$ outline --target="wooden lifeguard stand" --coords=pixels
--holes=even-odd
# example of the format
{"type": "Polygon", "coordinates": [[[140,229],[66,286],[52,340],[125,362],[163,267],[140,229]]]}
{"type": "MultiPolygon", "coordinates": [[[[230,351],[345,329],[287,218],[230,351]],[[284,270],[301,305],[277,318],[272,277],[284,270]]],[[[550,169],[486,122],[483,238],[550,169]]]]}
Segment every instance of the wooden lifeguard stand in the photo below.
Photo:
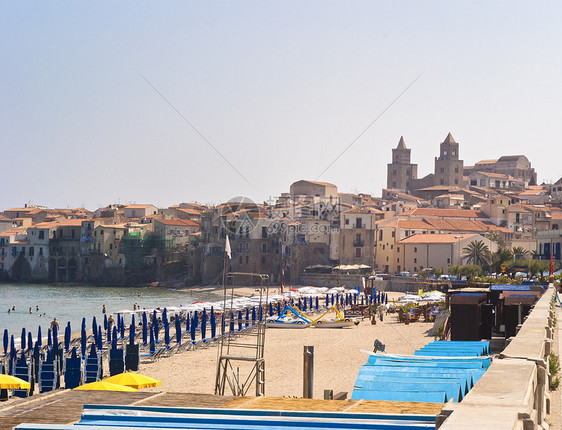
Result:
{"type": "Polygon", "coordinates": [[[215,394],[224,395],[227,384],[234,396],[245,396],[255,383],[255,396],[265,396],[265,367],[264,352],[266,321],[270,278],[265,274],[232,272],[225,275],[223,291],[223,321],[221,325],[218,353],[218,362],[215,387],[215,394]],[[239,320],[238,311],[234,306],[234,291],[237,279],[248,278],[253,282],[259,279],[259,301],[256,305],[256,323],[240,331],[236,329],[241,324],[245,324],[246,319],[239,320]],[[230,330],[233,323],[235,330],[230,330]]]}

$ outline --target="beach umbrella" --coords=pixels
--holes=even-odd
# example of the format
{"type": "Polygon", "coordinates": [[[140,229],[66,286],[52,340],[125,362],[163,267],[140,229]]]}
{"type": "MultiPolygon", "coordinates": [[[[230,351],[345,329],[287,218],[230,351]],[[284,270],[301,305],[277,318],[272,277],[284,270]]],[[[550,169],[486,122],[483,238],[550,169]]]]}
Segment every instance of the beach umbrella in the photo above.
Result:
{"type": "Polygon", "coordinates": [[[170,342],[169,323],[164,323],[164,338],[166,347],[169,347],[170,342]]]}
{"type": "Polygon", "coordinates": [[[279,301],[277,301],[277,315],[280,315],[282,310],[281,307],[281,302],[279,301]]]}
{"type": "Polygon", "coordinates": [[[103,347],[102,329],[101,324],[99,327],[98,325],[97,338],[97,346],[100,351],[102,351],[103,347]]]}
{"type": "Polygon", "coordinates": [[[326,294],[326,307],[328,308],[330,304],[329,295],[330,294],[326,294]]]}
{"type": "Polygon", "coordinates": [[[28,336],[28,340],[27,345],[30,352],[33,347],[33,341],[31,332],[30,330],[27,334],[28,336]]]}
{"type": "Polygon", "coordinates": [[[4,354],[5,356],[8,352],[9,340],[9,334],[8,329],[4,329],[3,338],[3,346],[4,354]]]}
{"type": "Polygon", "coordinates": [[[20,345],[22,350],[25,350],[27,346],[27,342],[26,331],[25,327],[22,329],[20,341],[20,345]]]}
{"type": "Polygon", "coordinates": [[[192,324],[194,324],[196,330],[199,325],[199,316],[197,310],[195,310],[194,313],[194,317],[192,321],[192,324]]]}
{"type": "Polygon", "coordinates": [[[349,294],[346,294],[345,297],[345,305],[347,306],[349,303],[349,294]]]}
{"type": "Polygon", "coordinates": [[[120,338],[123,339],[124,339],[125,335],[125,328],[124,317],[121,317],[121,323],[120,338]]]}
{"type": "Polygon", "coordinates": [[[196,325],[195,320],[196,316],[194,315],[192,318],[190,330],[190,334],[192,342],[193,343],[195,343],[195,337],[196,325]]]}
{"type": "Polygon", "coordinates": [[[302,302],[300,296],[298,299],[298,309],[301,310],[302,310],[302,302]]]}
{"type": "Polygon", "coordinates": [[[319,298],[317,295],[315,298],[315,307],[318,312],[319,309],[319,298]]]}
{"type": "Polygon", "coordinates": [[[56,325],[53,325],[52,329],[53,339],[53,345],[54,349],[58,350],[59,346],[58,345],[58,329],[56,325]]]}
{"type": "MultiPolygon", "coordinates": [[[[107,334],[107,341],[108,343],[112,343],[112,329],[109,325],[108,327],[107,334]]],[[[114,325],[113,328],[115,328],[114,325]]]]}
{"type": "Polygon", "coordinates": [[[147,335],[148,337],[147,328],[147,317],[146,312],[143,312],[142,319],[142,331],[143,341],[143,345],[147,345],[147,335]]]}
{"type": "Polygon", "coordinates": [[[206,311],[207,310],[203,309],[201,320],[201,329],[200,327],[201,333],[201,337],[204,341],[206,337],[206,332],[207,316],[206,311]]]}
{"type": "Polygon", "coordinates": [[[87,344],[86,346],[87,341],[85,325],[85,323],[83,323],[81,329],[81,353],[82,359],[84,359],[86,355],[86,350],[87,344]]]}
{"type": "Polygon", "coordinates": [[[211,307],[210,319],[211,333],[211,338],[216,338],[216,318],[214,312],[213,307],[211,307]]]}
{"type": "Polygon", "coordinates": [[[40,324],[38,327],[37,342],[41,348],[42,345],[42,332],[40,324]]]}
{"type": "Polygon", "coordinates": [[[136,330],[136,320],[135,315],[134,313],[131,317],[131,323],[136,330]]]}
{"type": "Polygon", "coordinates": [[[252,325],[254,325],[256,321],[256,310],[254,305],[252,308],[252,325]]]}
{"type": "Polygon", "coordinates": [[[86,390],[105,391],[109,391],[132,392],[137,392],[138,389],[122,385],[114,384],[109,382],[103,381],[98,381],[82,385],[75,388],[72,390],[86,390]]]}
{"type": "Polygon", "coordinates": [[[49,327],[48,332],[48,340],[47,344],[49,348],[51,348],[53,343],[52,341],[52,337],[51,330],[49,327]]]}
{"type": "Polygon", "coordinates": [[[189,311],[186,316],[186,332],[190,332],[190,328],[191,314],[189,311]]]}
{"type": "Polygon", "coordinates": [[[169,322],[168,319],[168,314],[166,306],[163,311],[162,318],[163,323],[166,324],[169,322]]]}
{"type": "Polygon", "coordinates": [[[225,320],[226,322],[225,315],[224,310],[221,316],[221,334],[223,337],[226,332],[226,325],[225,320]]]}
{"type": "Polygon", "coordinates": [[[234,314],[232,311],[230,314],[230,318],[229,331],[232,332],[235,330],[234,315],[234,314]]]}
{"type": "Polygon", "coordinates": [[[112,349],[117,349],[117,342],[118,338],[117,333],[117,327],[114,326],[113,328],[112,339],[112,349]]]}
{"type": "Polygon", "coordinates": [[[93,316],[92,323],[92,331],[94,334],[95,337],[97,334],[97,323],[96,318],[97,317],[93,316]]]}
{"type": "Polygon", "coordinates": [[[64,347],[65,351],[67,351],[69,350],[70,342],[70,332],[69,327],[68,325],[65,329],[64,342],[64,347]]]}
{"type": "Polygon", "coordinates": [[[150,339],[149,348],[150,354],[154,354],[156,349],[155,344],[154,328],[152,325],[150,328],[150,339]]]}
{"type": "Polygon", "coordinates": [[[385,294],[385,304],[389,303],[388,302],[388,294],[385,294]]]}
{"type": "Polygon", "coordinates": [[[154,310],[153,316],[153,320],[152,325],[154,328],[154,332],[155,342],[158,342],[158,337],[159,327],[156,310],[154,310]]]}
{"type": "Polygon", "coordinates": [[[155,379],[147,376],[135,373],[129,372],[118,374],[105,379],[104,382],[107,382],[120,385],[134,388],[139,389],[159,386],[162,385],[161,381],[155,379]]]}
{"type": "Polygon", "coordinates": [[[77,357],[77,352],[76,347],[73,347],[71,351],[71,353],[70,358],[72,359],[76,359],[77,357]]]}
{"type": "Polygon", "coordinates": [[[249,325],[249,309],[250,308],[246,307],[245,312],[245,327],[249,327],[250,323],[249,325]]]}
{"type": "Polygon", "coordinates": [[[271,301],[269,304],[269,316],[273,316],[274,311],[273,310],[273,305],[271,301]]]}
{"type": "Polygon", "coordinates": [[[238,331],[240,331],[242,330],[243,322],[243,317],[241,309],[240,311],[239,309],[237,317],[238,319],[238,331]]]}
{"type": "Polygon", "coordinates": [[[51,350],[50,347],[47,351],[45,361],[46,364],[53,364],[53,359],[51,350]]]}
{"type": "Polygon", "coordinates": [[[10,340],[10,354],[12,359],[14,359],[16,355],[17,349],[16,351],[14,335],[12,333],[10,340]]]}
{"type": "Polygon", "coordinates": [[[181,324],[180,320],[178,316],[176,316],[175,321],[176,337],[176,341],[178,345],[181,345],[181,324]]]}
{"type": "Polygon", "coordinates": [[[104,320],[103,324],[104,330],[106,330],[107,332],[108,326],[108,319],[107,314],[104,314],[104,320]]]}
{"type": "Polygon", "coordinates": [[[261,306],[259,306],[259,321],[262,321],[263,319],[263,307],[261,306]]]}
{"type": "Polygon", "coordinates": [[[303,301],[303,309],[301,310],[306,311],[307,311],[307,307],[308,303],[306,296],[303,301]]]}
{"type": "Polygon", "coordinates": [[[134,345],[135,331],[135,326],[133,322],[130,324],[129,331],[129,343],[130,345],[134,345]]]}
{"type": "Polygon", "coordinates": [[[0,389],[25,389],[29,390],[31,388],[30,383],[14,376],[4,374],[0,374],[0,389]]]}

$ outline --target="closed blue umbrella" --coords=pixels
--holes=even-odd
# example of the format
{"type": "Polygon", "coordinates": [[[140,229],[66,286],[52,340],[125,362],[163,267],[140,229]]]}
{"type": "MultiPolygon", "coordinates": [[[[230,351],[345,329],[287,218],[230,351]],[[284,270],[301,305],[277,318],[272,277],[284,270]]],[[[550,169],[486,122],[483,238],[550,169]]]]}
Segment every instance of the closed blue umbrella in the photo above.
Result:
{"type": "Polygon", "coordinates": [[[16,351],[14,335],[12,333],[10,341],[10,353],[13,358],[15,358],[17,350],[16,351]]]}
{"type": "Polygon", "coordinates": [[[112,329],[115,328],[114,325],[111,328],[108,324],[107,337],[107,341],[108,343],[112,343],[112,329]]]}
{"type": "Polygon", "coordinates": [[[117,327],[114,326],[113,328],[112,339],[112,349],[116,349],[117,347],[117,337],[118,339],[117,331],[117,327]]]}
{"type": "Polygon", "coordinates": [[[176,315],[175,322],[176,337],[176,341],[178,345],[181,345],[181,323],[179,318],[180,317],[176,315]]]}
{"type": "Polygon", "coordinates": [[[107,331],[108,327],[108,319],[107,314],[104,314],[104,319],[103,326],[105,331],[107,331]]]}
{"type": "Polygon", "coordinates": [[[170,341],[170,336],[169,323],[164,323],[164,338],[166,347],[169,347],[170,341]]]}
{"type": "Polygon", "coordinates": [[[146,312],[143,312],[142,319],[142,331],[143,341],[143,345],[147,345],[147,340],[148,342],[147,335],[148,337],[147,328],[147,317],[146,312]]]}
{"type": "Polygon", "coordinates": [[[56,325],[54,325],[52,329],[53,339],[53,345],[54,349],[58,350],[59,346],[58,345],[58,329],[56,325]]]}
{"type": "Polygon", "coordinates": [[[71,351],[71,353],[70,358],[72,359],[76,359],[77,357],[77,352],[76,347],[73,347],[71,351]]]}
{"type": "Polygon", "coordinates": [[[121,318],[121,323],[120,338],[123,339],[125,338],[125,328],[124,317],[121,318]]]}
{"type": "Polygon", "coordinates": [[[277,315],[280,315],[282,310],[281,307],[281,302],[279,301],[277,301],[277,315]]]}
{"type": "Polygon", "coordinates": [[[243,317],[242,312],[240,309],[238,312],[237,318],[238,316],[238,331],[240,331],[242,330],[243,322],[243,317]]]}
{"type": "Polygon", "coordinates": [[[65,351],[67,351],[69,350],[70,342],[70,332],[69,327],[68,325],[65,329],[64,342],[64,347],[65,351]]]}
{"type": "Polygon", "coordinates": [[[94,334],[94,336],[97,336],[97,327],[98,327],[97,323],[96,318],[97,317],[93,316],[92,323],[92,331],[94,334]]]}
{"type": "Polygon", "coordinates": [[[3,343],[4,355],[6,355],[8,350],[9,340],[9,336],[8,329],[6,329],[4,330],[3,339],[3,343]]]}
{"type": "Polygon", "coordinates": [[[256,310],[254,305],[252,308],[252,325],[254,325],[256,321],[256,310]]]}
{"type": "Polygon", "coordinates": [[[195,343],[195,338],[196,324],[195,320],[196,316],[194,315],[191,322],[190,333],[192,343],[195,343]]]}
{"type": "Polygon", "coordinates": [[[130,345],[134,345],[135,331],[135,327],[134,323],[131,323],[129,329],[129,343],[130,345]]]}
{"type": "Polygon", "coordinates": [[[51,348],[53,344],[52,339],[51,329],[48,329],[48,340],[47,344],[49,348],[51,348]]]}
{"type": "Polygon", "coordinates": [[[245,312],[245,327],[249,327],[250,323],[249,325],[249,309],[250,308],[246,307],[245,312]]]}
{"type": "Polygon", "coordinates": [[[223,337],[226,332],[226,324],[225,322],[226,320],[224,311],[223,314],[221,316],[221,334],[223,337]]]}
{"type": "Polygon", "coordinates": [[[166,306],[163,311],[162,320],[163,323],[166,324],[169,322],[168,319],[168,314],[166,306]]]}
{"type": "Polygon", "coordinates": [[[389,303],[388,302],[388,294],[385,294],[385,304],[389,303]]]}
{"type": "Polygon", "coordinates": [[[201,329],[201,337],[204,341],[205,340],[206,336],[206,334],[207,316],[205,308],[203,310],[201,320],[201,326],[200,331],[201,329]]]}
{"type": "Polygon", "coordinates": [[[303,303],[303,310],[306,311],[307,311],[307,298],[304,298],[303,303]]]}
{"type": "Polygon", "coordinates": [[[83,323],[81,329],[81,355],[83,359],[85,358],[86,354],[86,350],[87,336],[86,334],[85,323],[83,323]]]}
{"type": "Polygon", "coordinates": [[[152,325],[154,328],[154,332],[155,342],[158,342],[159,327],[156,310],[154,310],[153,316],[153,320],[152,325]]]}
{"type": "Polygon", "coordinates": [[[26,329],[24,328],[22,328],[20,343],[21,349],[24,350],[26,349],[27,345],[26,329]]]}
{"type": "Polygon", "coordinates": [[[315,307],[318,312],[319,309],[319,298],[320,297],[316,296],[315,301],[315,307]]]}
{"type": "Polygon", "coordinates": [[[329,294],[326,294],[326,307],[328,308],[330,304],[329,294]]]}
{"type": "Polygon", "coordinates": [[[211,336],[213,339],[216,338],[216,318],[215,316],[213,307],[211,307],[210,320],[211,332],[211,336]]]}
{"type": "Polygon", "coordinates": [[[81,327],[83,327],[85,330],[86,326],[86,319],[84,316],[82,320],[81,327]]]}
{"type": "Polygon", "coordinates": [[[149,348],[150,354],[154,354],[156,349],[155,345],[154,326],[151,326],[150,329],[150,344],[149,348]]]}
{"type": "Polygon", "coordinates": [[[235,330],[234,314],[235,313],[231,312],[230,317],[229,331],[232,332],[235,330]]]}
{"type": "Polygon", "coordinates": [[[301,310],[302,310],[303,306],[302,305],[302,301],[300,297],[298,299],[298,309],[301,310]]]}
{"type": "Polygon", "coordinates": [[[195,324],[195,328],[196,330],[199,325],[199,317],[197,309],[195,312],[194,310],[194,318],[192,320],[192,324],[195,324]]]}
{"type": "Polygon", "coordinates": [[[97,338],[97,347],[100,351],[101,352],[103,348],[103,344],[102,329],[101,324],[99,327],[98,325],[97,338]]]}
{"type": "Polygon", "coordinates": [[[191,314],[189,311],[186,315],[186,332],[190,332],[190,328],[191,314]]]}
{"type": "Polygon", "coordinates": [[[273,304],[271,301],[269,304],[269,316],[273,316],[274,313],[273,308],[273,304]]]}
{"type": "Polygon", "coordinates": [[[28,338],[27,347],[30,352],[33,347],[33,341],[31,331],[29,331],[28,334],[28,338]]]}
{"type": "Polygon", "coordinates": [[[360,303],[363,307],[364,303],[364,297],[365,296],[361,295],[361,303],[360,303]]]}
{"type": "Polygon", "coordinates": [[[38,343],[41,348],[42,345],[42,333],[41,326],[38,327],[37,343],[38,343]]]}

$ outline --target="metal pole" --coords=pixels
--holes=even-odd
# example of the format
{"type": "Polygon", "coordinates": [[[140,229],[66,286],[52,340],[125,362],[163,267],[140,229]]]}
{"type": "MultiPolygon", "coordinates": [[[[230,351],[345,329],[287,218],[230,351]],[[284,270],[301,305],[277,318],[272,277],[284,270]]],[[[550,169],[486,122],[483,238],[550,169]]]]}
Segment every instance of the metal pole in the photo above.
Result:
{"type": "Polygon", "coordinates": [[[304,351],[303,356],[304,356],[303,379],[303,398],[313,398],[313,387],[314,365],[314,346],[304,346],[304,351]]]}

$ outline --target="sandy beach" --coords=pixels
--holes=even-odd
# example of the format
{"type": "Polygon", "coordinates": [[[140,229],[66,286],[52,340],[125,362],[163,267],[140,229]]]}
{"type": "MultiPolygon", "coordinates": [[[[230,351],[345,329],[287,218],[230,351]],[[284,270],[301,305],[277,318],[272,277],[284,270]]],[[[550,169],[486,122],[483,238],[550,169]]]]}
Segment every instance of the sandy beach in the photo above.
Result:
{"type": "MultiPolygon", "coordinates": [[[[417,349],[433,340],[433,336],[427,336],[426,332],[432,327],[431,323],[418,322],[407,325],[397,322],[397,314],[387,314],[382,322],[378,320],[375,326],[365,319],[356,327],[341,329],[324,329],[310,328],[299,330],[267,328],[265,341],[266,395],[280,397],[303,397],[303,346],[314,346],[315,353],[314,364],[314,398],[323,398],[324,389],[331,389],[335,392],[346,391],[350,397],[359,368],[367,361],[367,354],[361,352],[362,349],[372,351],[375,339],[379,339],[386,347],[387,353],[412,354],[417,349]]],[[[189,351],[163,358],[157,363],[141,364],[139,372],[161,380],[162,386],[154,388],[155,391],[186,392],[210,394],[214,392],[218,347],[189,351]]],[[[239,288],[235,292],[240,295],[250,295],[256,291],[250,288],[239,288]]],[[[389,293],[390,300],[399,297],[404,293],[389,293]]]]}

